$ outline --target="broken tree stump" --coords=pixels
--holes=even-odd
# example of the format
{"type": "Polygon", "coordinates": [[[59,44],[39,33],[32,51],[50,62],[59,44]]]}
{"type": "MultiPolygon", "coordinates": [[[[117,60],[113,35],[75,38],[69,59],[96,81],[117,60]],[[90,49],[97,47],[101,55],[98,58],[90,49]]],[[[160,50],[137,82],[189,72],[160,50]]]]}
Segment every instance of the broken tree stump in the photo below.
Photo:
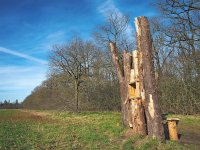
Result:
{"type": "Polygon", "coordinates": [[[135,21],[137,40],[137,50],[133,51],[132,55],[124,50],[123,56],[123,60],[122,65],[120,61],[119,56],[117,49],[116,43],[110,42],[110,49],[112,56],[112,60],[119,80],[121,101],[121,107],[123,122],[126,127],[131,127],[136,134],[140,134],[147,135],[147,131],[150,137],[157,138],[164,141],[164,133],[159,102],[157,92],[155,78],[153,58],[152,40],[151,37],[149,23],[146,17],[138,17],[135,21]]]}

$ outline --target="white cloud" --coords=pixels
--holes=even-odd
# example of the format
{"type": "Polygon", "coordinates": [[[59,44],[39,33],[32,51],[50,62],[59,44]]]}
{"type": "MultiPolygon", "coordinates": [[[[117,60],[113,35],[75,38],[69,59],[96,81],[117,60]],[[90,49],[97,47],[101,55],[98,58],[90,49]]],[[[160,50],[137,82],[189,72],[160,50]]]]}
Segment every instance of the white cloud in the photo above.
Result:
{"type": "Polygon", "coordinates": [[[40,42],[39,45],[35,47],[31,53],[35,54],[38,53],[45,53],[52,49],[52,46],[58,44],[63,44],[65,42],[66,38],[66,32],[62,30],[58,30],[60,31],[53,32],[49,34],[41,39],[40,38],[40,42]]]}
{"type": "Polygon", "coordinates": [[[22,67],[16,66],[8,66],[10,67],[3,66],[5,67],[0,67],[0,79],[1,77],[0,85],[0,89],[5,89],[9,88],[10,89],[24,89],[28,87],[28,88],[33,87],[38,85],[45,79],[46,73],[46,68],[39,66],[30,67],[26,67],[20,66],[22,67]]]}
{"type": "Polygon", "coordinates": [[[15,73],[22,73],[32,70],[31,68],[24,68],[17,66],[5,66],[7,67],[3,66],[0,66],[0,74],[5,74],[10,73],[8,74],[15,73]]]}
{"type": "MultiPolygon", "coordinates": [[[[123,14],[116,6],[113,1],[114,0],[107,0],[99,6],[98,9],[99,12],[106,17],[107,17],[108,13],[111,12],[116,12],[119,16],[123,16],[123,14]]],[[[133,30],[134,30],[130,24],[127,26],[127,27],[126,31],[127,35],[131,37],[132,35],[133,30]]]]}
{"type": "Polygon", "coordinates": [[[13,100],[18,99],[23,100],[27,95],[31,93],[31,92],[35,87],[39,85],[46,79],[46,74],[47,68],[48,67],[39,65],[37,66],[30,67],[18,66],[8,66],[10,67],[2,66],[0,68],[0,100],[8,99],[13,100]]]}
{"type": "Polygon", "coordinates": [[[46,65],[47,63],[47,61],[33,57],[26,54],[22,53],[9,49],[2,47],[0,47],[0,52],[2,52],[13,55],[19,57],[32,61],[42,64],[46,65]]]}
{"type": "Polygon", "coordinates": [[[46,37],[46,39],[51,41],[52,40],[56,41],[60,40],[61,37],[62,39],[65,34],[65,31],[59,30],[61,31],[57,31],[50,34],[46,37]]]}
{"type": "Polygon", "coordinates": [[[107,0],[99,6],[98,9],[99,12],[106,16],[109,11],[113,11],[120,12],[118,8],[117,9],[113,1],[114,0],[107,0]]]}
{"type": "Polygon", "coordinates": [[[21,75],[16,75],[16,74],[12,76],[10,76],[6,78],[4,78],[5,80],[0,82],[1,89],[0,87],[0,89],[15,90],[22,89],[31,88],[35,88],[35,86],[39,85],[45,78],[45,74],[41,73],[39,73],[35,75],[27,74],[23,75],[25,76],[21,75]]]}

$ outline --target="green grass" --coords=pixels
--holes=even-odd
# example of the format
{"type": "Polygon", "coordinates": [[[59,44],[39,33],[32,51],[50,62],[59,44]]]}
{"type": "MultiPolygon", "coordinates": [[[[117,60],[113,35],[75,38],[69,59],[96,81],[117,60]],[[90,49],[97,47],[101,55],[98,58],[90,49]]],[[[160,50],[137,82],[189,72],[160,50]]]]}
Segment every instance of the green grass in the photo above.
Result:
{"type": "Polygon", "coordinates": [[[123,128],[120,122],[120,117],[119,113],[114,113],[109,112],[101,113],[81,113],[77,114],[73,113],[66,113],[52,112],[41,116],[37,113],[33,115],[34,111],[23,112],[19,110],[0,110],[0,149],[64,149],[117,149],[120,144],[120,135],[123,130],[123,128]]]}
{"type": "MultiPolygon", "coordinates": [[[[108,150],[115,150],[120,149],[129,150],[133,148],[137,150],[162,149],[186,149],[189,147],[176,142],[172,142],[168,141],[164,144],[156,140],[149,138],[141,136],[135,136],[128,139],[124,139],[123,135],[125,131],[121,123],[121,117],[120,113],[116,112],[89,112],[75,113],[65,112],[47,111],[13,110],[0,110],[0,150],[8,150],[12,149],[21,150],[29,150],[33,149],[44,150],[54,149],[59,150],[64,150],[62,149],[70,150],[74,149],[81,150],[97,149],[108,150]]],[[[196,121],[193,124],[195,128],[199,128],[200,119],[190,118],[181,118],[183,125],[180,127],[188,126],[192,125],[189,119],[196,121]]],[[[185,132],[187,133],[187,129],[185,132]]]]}

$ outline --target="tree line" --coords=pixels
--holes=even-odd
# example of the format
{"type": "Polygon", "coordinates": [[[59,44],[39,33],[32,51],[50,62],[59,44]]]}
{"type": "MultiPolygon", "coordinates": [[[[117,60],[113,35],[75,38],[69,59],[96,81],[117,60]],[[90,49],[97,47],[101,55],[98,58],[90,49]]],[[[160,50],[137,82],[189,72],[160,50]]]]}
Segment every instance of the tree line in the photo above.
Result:
{"type": "Polygon", "coordinates": [[[74,37],[70,42],[65,45],[61,46],[54,46],[52,51],[50,55],[50,60],[49,64],[50,68],[49,79],[43,82],[41,86],[37,87],[30,96],[28,96],[24,102],[24,106],[30,106],[31,108],[60,109],[76,111],[85,110],[119,110],[120,106],[119,102],[118,83],[113,67],[110,61],[110,57],[106,51],[100,50],[100,48],[91,41],[85,41],[78,37],[74,37]]]}
{"type": "MultiPolygon", "coordinates": [[[[57,45],[53,47],[49,57],[49,68],[48,79],[43,82],[40,86],[36,87],[28,97],[23,101],[23,106],[27,108],[38,109],[56,109],[73,111],[90,110],[121,110],[120,106],[119,83],[111,59],[111,55],[109,51],[108,43],[112,42],[116,44],[117,49],[122,50],[131,51],[136,47],[134,37],[134,33],[127,32],[129,27],[129,17],[115,12],[108,12],[107,19],[105,24],[98,26],[90,41],[84,40],[79,37],[74,37],[64,45],[57,45]]],[[[155,5],[159,10],[162,15],[159,17],[154,17],[150,18],[151,33],[153,37],[154,60],[156,75],[156,83],[158,91],[159,99],[163,113],[167,112],[183,114],[196,114],[200,113],[200,37],[200,2],[193,0],[186,0],[182,1],[172,0],[166,0],[162,1],[157,1],[155,5]]],[[[118,59],[120,66],[123,66],[122,55],[122,51],[118,51],[119,58],[118,59]]]]}
{"type": "Polygon", "coordinates": [[[0,102],[0,109],[18,109],[22,108],[22,104],[17,101],[19,100],[17,100],[14,102],[10,102],[10,100],[5,100],[2,102],[0,102]]]}

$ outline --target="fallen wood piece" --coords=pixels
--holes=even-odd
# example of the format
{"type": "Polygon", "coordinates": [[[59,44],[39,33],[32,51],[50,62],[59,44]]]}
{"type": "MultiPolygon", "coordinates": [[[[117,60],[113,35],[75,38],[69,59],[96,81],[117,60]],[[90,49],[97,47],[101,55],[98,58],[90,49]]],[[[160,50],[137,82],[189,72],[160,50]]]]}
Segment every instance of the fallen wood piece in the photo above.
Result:
{"type": "Polygon", "coordinates": [[[169,132],[169,136],[170,140],[177,141],[178,140],[177,125],[180,119],[178,118],[167,118],[168,128],[169,132]]]}

